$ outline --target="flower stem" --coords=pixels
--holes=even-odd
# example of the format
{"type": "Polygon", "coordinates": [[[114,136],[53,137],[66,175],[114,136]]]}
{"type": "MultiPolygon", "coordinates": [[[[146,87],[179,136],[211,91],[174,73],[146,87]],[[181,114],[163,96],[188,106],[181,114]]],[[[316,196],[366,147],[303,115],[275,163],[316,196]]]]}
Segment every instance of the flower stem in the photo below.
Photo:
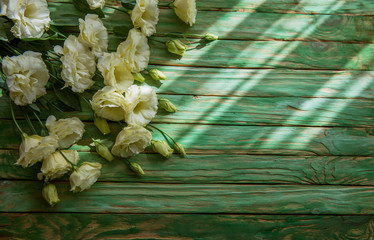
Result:
{"type": "Polygon", "coordinates": [[[152,36],[148,38],[150,39],[149,40],[157,42],[164,44],[167,42],[165,41],[158,40],[152,37],[152,36]]]}
{"type": "Polygon", "coordinates": [[[177,142],[168,134],[162,130],[150,124],[147,125],[157,130],[164,135],[164,136],[166,139],[165,135],[171,139],[175,144],[177,142]]]}
{"type": "Polygon", "coordinates": [[[109,5],[105,5],[105,7],[113,9],[119,11],[129,14],[130,14],[129,11],[127,11],[117,7],[109,5]]]}
{"type": "Polygon", "coordinates": [[[30,128],[33,133],[33,134],[37,135],[37,133],[32,123],[28,114],[26,110],[21,107],[21,108],[23,112],[27,122],[30,128]]]}
{"type": "Polygon", "coordinates": [[[48,132],[48,130],[45,124],[44,124],[36,113],[35,111],[32,111],[34,115],[37,119],[40,125],[48,132]]]}
{"type": "Polygon", "coordinates": [[[62,149],[58,149],[59,152],[68,163],[72,165],[72,166],[74,170],[77,165],[72,163],[63,153],[61,150],[62,149]]]}
{"type": "Polygon", "coordinates": [[[21,128],[17,122],[15,117],[13,108],[12,103],[13,102],[9,101],[10,105],[10,108],[13,121],[15,124],[19,132],[21,133],[22,137],[26,137],[28,135],[24,133],[21,128]]]}
{"type": "Polygon", "coordinates": [[[15,54],[16,55],[20,55],[22,54],[20,50],[9,44],[7,42],[1,41],[1,42],[5,47],[7,50],[15,54]]]}

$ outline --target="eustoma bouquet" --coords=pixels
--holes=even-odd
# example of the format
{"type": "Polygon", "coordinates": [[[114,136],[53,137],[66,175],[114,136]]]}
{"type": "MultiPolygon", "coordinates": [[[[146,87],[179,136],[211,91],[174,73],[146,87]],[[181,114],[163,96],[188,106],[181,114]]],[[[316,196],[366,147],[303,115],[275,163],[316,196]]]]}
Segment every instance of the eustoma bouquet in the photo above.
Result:
{"type": "MultiPolygon", "coordinates": [[[[46,0],[0,0],[1,30],[0,37],[2,49],[1,56],[1,89],[10,100],[10,112],[22,139],[19,149],[19,157],[15,164],[26,168],[40,163],[40,171],[36,177],[43,182],[42,196],[50,205],[54,205],[60,201],[56,185],[52,181],[68,174],[72,192],[80,192],[88,189],[99,179],[103,165],[97,162],[81,162],[79,149],[75,148],[76,143],[87,137],[100,156],[110,162],[116,158],[126,161],[130,170],[142,177],[145,173],[140,164],[129,159],[142,152],[151,145],[153,150],[168,159],[175,151],[183,157],[187,156],[183,146],[162,130],[150,124],[160,108],[172,113],[177,111],[177,107],[168,99],[158,97],[154,89],[144,83],[144,74],[157,81],[165,81],[168,77],[158,69],[148,69],[150,54],[149,40],[160,41],[152,37],[156,32],[160,12],[157,0],[121,1],[123,7],[116,3],[107,4],[102,0],[72,1],[72,5],[79,11],[86,14],[84,18],[80,18],[77,25],[79,32],[70,34],[55,26],[46,0]],[[107,7],[116,9],[124,14],[130,14],[132,26],[126,37],[117,47],[115,52],[108,52],[109,34],[101,19],[105,16],[102,9],[107,7]],[[85,128],[85,124],[79,117],[83,110],[81,103],[91,110],[94,123],[102,134],[102,139],[94,139],[85,128]],[[109,122],[118,122],[120,128],[112,145],[104,137],[112,131],[109,122]],[[15,115],[23,111],[29,129],[23,129],[17,121],[15,115]],[[165,140],[152,138],[152,131],[159,131],[165,136],[165,140]],[[31,119],[36,120],[39,127],[35,127],[31,119]],[[18,112],[14,108],[21,108],[18,112]]],[[[194,0],[175,0],[170,6],[181,20],[190,26],[196,22],[196,5],[194,0]]],[[[171,39],[163,43],[168,51],[181,57],[187,51],[188,43],[183,39],[171,39]]],[[[203,37],[207,42],[218,38],[211,34],[199,35],[179,33],[166,33],[171,37],[203,37]]]]}

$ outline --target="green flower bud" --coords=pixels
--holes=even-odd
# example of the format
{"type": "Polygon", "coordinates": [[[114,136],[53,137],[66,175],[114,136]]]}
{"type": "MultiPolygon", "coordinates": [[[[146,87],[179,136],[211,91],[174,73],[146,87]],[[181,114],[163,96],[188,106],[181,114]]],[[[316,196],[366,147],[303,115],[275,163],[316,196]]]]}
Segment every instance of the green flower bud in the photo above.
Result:
{"type": "Polygon", "coordinates": [[[43,198],[47,201],[50,206],[53,206],[60,201],[59,197],[58,196],[57,189],[55,185],[50,183],[45,183],[42,190],[42,194],[43,198]]]}
{"type": "Polygon", "coordinates": [[[101,131],[101,133],[105,135],[110,133],[111,131],[108,124],[107,120],[103,118],[99,117],[95,115],[94,118],[94,123],[97,128],[101,131]]]}
{"type": "Polygon", "coordinates": [[[186,153],[183,146],[179,142],[175,142],[173,146],[176,151],[180,153],[182,157],[185,157],[186,155],[186,153]]]}
{"type": "Polygon", "coordinates": [[[152,78],[153,79],[157,81],[164,80],[168,79],[167,78],[162,71],[161,71],[157,69],[151,69],[150,68],[149,73],[152,78]]]}
{"type": "Polygon", "coordinates": [[[213,41],[218,39],[218,36],[214,35],[215,34],[206,33],[204,37],[205,39],[209,41],[213,41]]]}
{"type": "Polygon", "coordinates": [[[137,72],[138,73],[132,73],[134,80],[135,80],[141,83],[144,82],[145,78],[143,77],[141,73],[137,72]]]}
{"type": "Polygon", "coordinates": [[[94,141],[96,149],[96,152],[102,157],[108,161],[111,162],[114,158],[112,154],[108,148],[108,147],[103,144],[96,141],[94,141]]]}
{"type": "Polygon", "coordinates": [[[173,113],[177,111],[177,109],[173,103],[169,100],[165,98],[160,98],[158,101],[159,106],[164,109],[168,112],[169,112],[173,113]]]}
{"type": "Polygon", "coordinates": [[[187,48],[187,45],[182,42],[181,41],[177,39],[173,39],[166,42],[167,50],[172,53],[182,56],[183,56],[187,48]]]}
{"type": "Polygon", "coordinates": [[[151,143],[152,143],[152,147],[155,152],[159,153],[166,158],[169,158],[172,154],[174,150],[164,141],[156,140],[152,140],[151,143]]]}
{"type": "Polygon", "coordinates": [[[145,175],[145,173],[139,164],[135,162],[129,162],[129,165],[130,169],[138,175],[141,176],[145,175]]]}

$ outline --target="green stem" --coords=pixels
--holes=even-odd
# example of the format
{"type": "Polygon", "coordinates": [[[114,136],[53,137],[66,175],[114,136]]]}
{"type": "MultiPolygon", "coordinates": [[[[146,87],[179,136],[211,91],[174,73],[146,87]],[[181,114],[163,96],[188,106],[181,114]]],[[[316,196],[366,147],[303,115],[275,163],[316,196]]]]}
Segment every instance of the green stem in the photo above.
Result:
{"type": "Polygon", "coordinates": [[[157,130],[162,133],[162,134],[167,136],[175,143],[177,142],[168,134],[162,130],[150,124],[147,125],[157,130]]]}
{"type": "Polygon", "coordinates": [[[113,6],[107,5],[105,5],[105,7],[113,9],[119,11],[129,14],[130,14],[128,11],[124,10],[121,9],[113,6]]]}
{"type": "Polygon", "coordinates": [[[37,119],[40,125],[48,132],[48,130],[45,124],[44,124],[36,113],[35,111],[32,111],[34,115],[37,119]]]}
{"type": "Polygon", "coordinates": [[[21,128],[17,122],[15,117],[13,108],[12,103],[13,102],[9,101],[10,105],[10,108],[13,121],[15,124],[18,130],[24,138],[25,137],[27,136],[28,135],[24,133],[21,128]]]}
{"type": "Polygon", "coordinates": [[[150,38],[149,36],[149,40],[150,40],[164,44],[166,43],[166,41],[162,41],[155,39],[151,36],[150,38]]]}
{"type": "Polygon", "coordinates": [[[33,134],[37,135],[37,133],[33,125],[27,112],[25,109],[21,108],[23,112],[27,122],[30,128],[33,133],[33,134]]]}
{"type": "Polygon", "coordinates": [[[21,54],[20,50],[9,44],[7,42],[1,41],[1,42],[8,50],[9,51],[15,54],[16,55],[21,55],[22,53],[21,54]]]}
{"type": "Polygon", "coordinates": [[[72,163],[62,152],[61,149],[58,149],[59,152],[68,163],[72,165],[72,166],[74,170],[77,165],[72,163]]]}

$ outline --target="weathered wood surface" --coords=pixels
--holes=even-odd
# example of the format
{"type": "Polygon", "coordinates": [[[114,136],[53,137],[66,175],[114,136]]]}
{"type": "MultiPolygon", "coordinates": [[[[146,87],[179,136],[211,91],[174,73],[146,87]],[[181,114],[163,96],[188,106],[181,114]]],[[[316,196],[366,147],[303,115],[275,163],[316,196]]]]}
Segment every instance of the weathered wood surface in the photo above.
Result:
{"type": "MultiPolygon", "coordinates": [[[[295,127],[273,126],[251,126],[221,125],[168,124],[156,124],[154,125],[166,131],[178,141],[182,143],[189,153],[194,154],[264,154],[291,155],[338,155],[369,156],[374,155],[374,133],[373,128],[348,128],[338,127],[334,128],[322,127],[295,127]]],[[[7,136],[7,138],[0,139],[0,148],[7,149],[17,149],[20,143],[20,137],[16,133],[16,129],[11,120],[2,120],[3,127],[0,131],[0,136],[7,136]]],[[[86,125],[86,131],[92,136],[103,137],[92,123],[88,122],[86,125]]],[[[75,148],[82,150],[86,150],[90,148],[85,146],[91,143],[87,135],[85,135],[75,148]]],[[[116,136],[120,129],[118,124],[111,124],[112,132],[106,139],[114,141],[116,136]]],[[[154,139],[164,139],[159,132],[153,131],[152,135],[154,139]]],[[[23,129],[27,129],[27,124],[23,121],[19,123],[23,129]]]]}
{"type": "MultiPolygon", "coordinates": [[[[374,157],[344,157],[286,156],[231,155],[222,155],[218,157],[214,155],[189,155],[186,159],[176,155],[165,161],[159,154],[142,154],[135,156],[130,160],[140,163],[147,174],[140,178],[135,176],[128,168],[124,161],[118,158],[110,164],[93,152],[79,152],[81,162],[88,161],[97,161],[103,165],[100,181],[135,182],[186,183],[236,183],[267,184],[317,184],[374,186],[374,176],[372,168],[374,161],[374,157]]],[[[24,168],[14,165],[19,155],[17,150],[0,150],[0,179],[36,180],[36,176],[41,166],[37,164],[30,168],[24,168]]]]}
{"type": "MultiPolygon", "coordinates": [[[[242,12],[244,11],[255,12],[288,13],[293,12],[307,14],[314,14],[318,13],[323,14],[334,14],[367,15],[374,15],[374,3],[370,0],[315,0],[311,1],[289,0],[234,0],[230,1],[224,0],[199,0],[197,3],[197,8],[199,11],[238,11],[242,12]]],[[[171,1],[169,0],[159,0],[159,8],[165,8],[171,1]]],[[[48,0],[48,2],[65,3],[71,2],[71,0],[48,0]]],[[[106,0],[107,3],[121,6],[118,2],[114,0],[106,0]]]]}
{"type": "MultiPolygon", "coordinates": [[[[171,32],[185,32],[191,34],[204,34],[208,32],[218,35],[222,39],[240,39],[265,40],[269,39],[292,40],[317,40],[340,41],[357,41],[372,42],[374,31],[374,18],[370,16],[317,15],[294,14],[260,13],[236,12],[203,11],[197,14],[196,23],[192,28],[188,26],[177,18],[172,9],[160,9],[160,16],[156,35],[162,35],[171,32]]],[[[58,26],[78,26],[78,18],[84,18],[84,14],[75,9],[72,4],[49,3],[49,7],[54,24],[58,26]]],[[[104,8],[106,15],[103,21],[109,32],[119,32],[122,27],[123,31],[120,34],[127,34],[127,29],[132,28],[132,23],[128,14],[108,8],[104,8]]]]}
{"type": "Polygon", "coordinates": [[[172,184],[146,183],[102,182],[98,182],[89,190],[76,194],[71,193],[69,182],[56,182],[61,201],[55,207],[48,207],[48,203],[44,202],[41,193],[42,185],[41,181],[16,181],[0,180],[1,190],[0,195],[0,212],[76,212],[99,213],[238,213],[259,214],[263,213],[272,214],[374,214],[374,187],[364,186],[289,185],[202,184],[172,184]]]}
{"type": "MultiPolygon", "coordinates": [[[[328,69],[374,70],[374,59],[373,54],[374,48],[374,44],[359,44],[336,42],[317,42],[287,41],[248,41],[243,45],[243,41],[235,40],[217,40],[200,47],[196,44],[199,49],[195,51],[192,47],[181,59],[175,57],[176,55],[169,53],[164,46],[158,42],[150,41],[151,51],[151,55],[150,64],[156,64],[184,66],[184,65],[193,66],[235,68],[279,68],[302,69],[328,69]]],[[[114,50],[123,39],[112,37],[109,42],[109,49],[114,50]]],[[[159,40],[166,40],[163,38],[156,38],[159,40]]]]}
{"type": "MultiPolygon", "coordinates": [[[[176,113],[169,113],[159,108],[157,116],[151,121],[154,123],[185,123],[233,125],[270,125],[299,126],[341,126],[370,127],[374,127],[374,101],[365,99],[348,99],[314,98],[276,97],[272,98],[244,97],[201,96],[183,95],[166,95],[158,94],[159,98],[166,98],[173,102],[178,109],[176,113]]],[[[0,114],[0,119],[11,119],[9,100],[6,98],[0,98],[0,107],[4,110],[0,114]]],[[[88,107],[84,112],[74,113],[70,115],[79,116],[83,120],[93,120],[93,111],[88,107]]],[[[16,117],[23,117],[23,113],[17,108],[16,117]]],[[[50,114],[46,112],[40,117],[46,119],[50,114]]],[[[86,104],[82,102],[83,107],[86,104]]]]}
{"type": "MultiPolygon", "coordinates": [[[[92,153],[87,137],[72,148],[79,150],[82,161],[98,161],[103,164],[102,175],[90,190],[77,194],[70,193],[67,177],[56,182],[62,202],[51,208],[47,206],[41,195],[42,183],[35,178],[39,165],[26,169],[13,165],[17,158],[20,139],[10,118],[7,101],[0,99],[2,126],[0,132],[0,239],[47,239],[59,237],[63,239],[101,239],[116,238],[177,239],[373,239],[374,187],[373,163],[374,151],[373,110],[374,50],[374,2],[370,0],[321,0],[305,1],[283,0],[198,0],[197,24],[188,29],[167,6],[170,0],[160,0],[161,11],[156,40],[166,41],[165,33],[175,31],[218,34],[221,40],[208,43],[194,44],[181,60],[167,52],[162,44],[150,40],[152,66],[164,71],[169,78],[162,85],[147,79],[160,95],[173,101],[179,108],[179,112],[171,115],[161,111],[154,123],[184,145],[189,156],[184,159],[175,154],[167,161],[150,149],[132,159],[142,165],[147,174],[142,179],[131,173],[121,158],[109,163],[92,153]]],[[[49,0],[52,18],[58,26],[67,25],[70,32],[77,33],[77,19],[84,16],[63,0],[49,0]]],[[[126,32],[131,26],[129,15],[104,7],[107,17],[103,20],[110,32],[110,50],[114,50],[124,36],[119,31],[126,32]]],[[[93,125],[91,112],[86,108],[82,116],[89,134],[99,138],[103,137],[93,125]]],[[[107,137],[113,141],[119,129],[118,124],[110,124],[114,133],[107,137]]],[[[21,125],[31,134],[22,116],[18,113],[21,125]]],[[[153,132],[154,139],[163,139],[159,133],[153,132]]]]}
{"type": "Polygon", "coordinates": [[[67,239],[158,239],[210,239],[214,240],[221,239],[298,239],[313,240],[318,239],[322,240],[349,239],[373,239],[373,216],[322,216],[300,215],[239,215],[169,214],[79,214],[75,213],[63,214],[48,214],[44,213],[26,214],[12,214],[0,214],[0,238],[25,239],[50,239],[59,236],[63,236],[67,239]]]}

